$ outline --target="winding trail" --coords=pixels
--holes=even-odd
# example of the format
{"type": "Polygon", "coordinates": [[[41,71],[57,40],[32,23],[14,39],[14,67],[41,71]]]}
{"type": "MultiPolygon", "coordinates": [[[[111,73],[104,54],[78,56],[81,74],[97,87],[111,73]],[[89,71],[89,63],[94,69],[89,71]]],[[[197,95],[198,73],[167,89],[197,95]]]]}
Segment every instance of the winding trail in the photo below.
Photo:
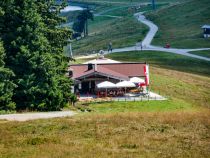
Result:
{"type": "MultiPolygon", "coordinates": [[[[112,53],[132,51],[142,50],[159,51],[171,53],[182,55],[198,59],[208,61],[210,61],[210,58],[205,57],[197,55],[191,54],[189,52],[195,51],[210,50],[210,48],[205,48],[191,49],[187,49],[169,48],[165,48],[158,46],[151,45],[151,43],[156,34],[158,30],[158,26],[156,25],[151,21],[147,20],[143,14],[143,12],[142,12],[134,14],[134,15],[137,19],[140,22],[148,26],[149,27],[149,31],[146,36],[142,42],[142,44],[143,48],[141,50],[141,44],[137,42],[135,46],[121,48],[115,49],[113,49],[112,53]]],[[[111,54],[106,51],[105,50],[105,54],[111,54]]],[[[94,55],[95,54],[91,54],[90,57],[93,57],[94,55]]],[[[89,57],[88,56],[84,56],[84,59],[85,58],[89,57]]],[[[79,57],[80,59],[83,58],[83,57],[79,57]]]]}
{"type": "MultiPolygon", "coordinates": [[[[157,24],[156,26],[153,22],[152,22],[146,19],[144,15],[141,13],[136,13],[138,14],[134,14],[134,15],[138,20],[139,21],[143,23],[149,27],[150,29],[146,36],[142,42],[142,44],[144,48],[144,50],[148,50],[161,51],[173,53],[187,56],[203,60],[210,61],[210,58],[200,56],[188,53],[189,52],[193,51],[210,50],[210,48],[206,48],[190,49],[183,49],[169,48],[165,48],[157,46],[155,46],[151,45],[151,43],[156,34],[158,30],[157,24]]],[[[137,45],[138,47],[138,42],[137,45]]]]}
{"type": "MultiPolygon", "coordinates": [[[[167,52],[177,54],[186,56],[203,60],[208,61],[210,61],[210,58],[204,57],[197,55],[191,54],[188,52],[195,51],[210,50],[210,48],[206,48],[190,49],[186,49],[168,48],[164,48],[159,46],[155,46],[151,45],[151,43],[156,34],[158,30],[157,24],[156,26],[153,22],[152,22],[146,19],[142,12],[134,14],[134,15],[137,19],[140,22],[148,26],[150,30],[149,31],[146,36],[142,42],[142,46],[143,46],[142,50],[146,50],[157,51],[167,52]]],[[[113,50],[112,53],[123,52],[139,50],[141,50],[141,45],[140,43],[136,43],[136,46],[122,48],[116,49],[113,50]]],[[[105,51],[106,54],[109,52],[105,51]]]]}
{"type": "Polygon", "coordinates": [[[137,20],[148,26],[150,29],[146,36],[142,42],[142,45],[146,47],[150,46],[152,41],[156,34],[158,30],[158,28],[155,24],[148,20],[147,20],[143,14],[144,13],[137,13],[133,15],[137,18],[137,20]]]}

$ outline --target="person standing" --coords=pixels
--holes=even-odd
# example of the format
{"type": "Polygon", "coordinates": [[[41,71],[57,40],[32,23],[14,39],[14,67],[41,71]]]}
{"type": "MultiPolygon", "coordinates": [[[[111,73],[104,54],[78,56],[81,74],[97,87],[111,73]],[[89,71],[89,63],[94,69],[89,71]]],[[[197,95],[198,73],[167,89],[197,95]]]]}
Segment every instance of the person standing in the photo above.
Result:
{"type": "Polygon", "coordinates": [[[142,42],[140,42],[140,47],[142,52],[143,47],[142,42]]]}
{"type": "Polygon", "coordinates": [[[108,54],[110,50],[112,53],[112,43],[110,42],[108,46],[108,54]]]}

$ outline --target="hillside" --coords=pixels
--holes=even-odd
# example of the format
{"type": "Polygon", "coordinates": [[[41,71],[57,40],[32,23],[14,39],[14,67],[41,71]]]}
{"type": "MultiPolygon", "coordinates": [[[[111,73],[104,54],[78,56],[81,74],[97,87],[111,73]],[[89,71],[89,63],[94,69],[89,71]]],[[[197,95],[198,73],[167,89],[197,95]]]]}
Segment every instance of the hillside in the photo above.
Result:
{"type": "Polygon", "coordinates": [[[134,52],[117,53],[109,54],[108,57],[120,61],[127,61],[134,62],[145,61],[150,64],[150,66],[152,90],[161,94],[165,96],[171,96],[169,97],[180,99],[189,103],[193,106],[198,105],[196,106],[201,106],[210,107],[210,100],[209,85],[210,79],[209,77],[210,73],[209,69],[210,63],[208,62],[183,56],[179,55],[162,52],[144,51],[140,52],[136,51],[134,52]]]}
{"type": "MultiPolygon", "coordinates": [[[[159,100],[156,96],[154,100],[150,100],[150,94],[140,93],[138,100],[130,101],[131,97],[126,94],[113,102],[111,97],[106,97],[91,99],[92,94],[87,91],[79,95],[84,96],[82,101],[75,102],[77,98],[72,95],[73,89],[78,96],[78,88],[82,91],[86,89],[92,90],[96,88],[96,95],[99,89],[98,83],[103,81],[120,82],[122,78],[139,77],[144,77],[143,71],[145,64],[141,67],[136,66],[129,69],[112,64],[113,67],[129,72],[135,70],[135,74],[129,76],[111,69],[94,64],[91,69],[82,69],[84,65],[77,70],[71,64],[83,63],[93,59],[93,56],[75,57],[81,54],[88,54],[101,49],[107,50],[107,43],[112,42],[114,49],[133,45],[143,39],[148,31],[148,27],[139,22],[133,15],[134,13],[147,11],[147,16],[160,26],[160,30],[153,43],[162,45],[168,41],[174,47],[210,47],[210,40],[202,40],[202,31],[199,26],[205,23],[209,23],[210,0],[156,0],[156,2],[167,2],[157,5],[156,12],[152,11],[150,3],[138,8],[140,2],[151,2],[151,0],[76,0],[88,4],[93,4],[94,21],[88,20],[90,36],[72,41],[72,47],[75,60],[68,61],[63,55],[63,49],[71,34],[66,28],[59,30],[56,21],[61,19],[49,8],[47,13],[43,7],[43,15],[38,14],[42,7],[49,6],[48,1],[22,0],[25,4],[20,4],[15,1],[0,1],[0,14],[3,13],[1,3],[5,3],[4,9],[8,16],[0,19],[0,38],[2,31],[5,35],[3,46],[0,40],[0,57],[10,60],[12,71],[7,71],[6,63],[0,58],[0,114],[14,113],[11,100],[18,102],[19,107],[26,106],[16,113],[34,119],[41,116],[38,110],[44,111],[41,115],[48,118],[37,120],[30,120],[23,122],[2,120],[0,116],[0,158],[171,158],[210,158],[210,62],[178,54],[158,51],[134,51],[105,54],[105,57],[122,62],[146,62],[149,66],[149,90],[162,96],[167,99],[159,100]],[[62,118],[50,118],[57,116],[55,110],[60,110],[76,114],[73,116],[66,116],[62,118]],[[12,91],[8,77],[9,73],[18,86],[13,95],[9,96],[12,91]],[[2,106],[11,107],[11,111],[1,110],[2,106]],[[179,2],[184,4],[173,4],[168,2],[179,2]],[[4,44],[8,41],[4,54],[4,44]],[[138,4],[136,8],[131,5],[138,4]],[[49,20],[53,25],[48,25],[49,20]],[[4,88],[9,93],[4,93],[4,88]],[[49,109],[53,113],[47,113],[49,109]],[[13,70],[15,76],[11,75],[13,70]],[[8,100],[8,105],[4,98],[8,100]],[[11,18],[11,21],[6,21],[11,18]]],[[[61,14],[70,22],[65,26],[71,26],[79,11],[61,14]]],[[[199,51],[190,53],[210,57],[209,51],[199,51]]],[[[115,91],[115,87],[110,89],[100,89],[100,91],[115,91]]],[[[10,118],[17,119],[18,115],[10,115],[10,118]]],[[[127,89],[118,87],[120,92],[127,89]]]]}
{"type": "Polygon", "coordinates": [[[131,17],[127,17],[119,19],[99,17],[96,17],[94,23],[93,21],[91,25],[90,23],[90,35],[91,33],[93,34],[88,37],[81,40],[73,42],[73,47],[74,53],[78,55],[79,54],[92,53],[93,51],[97,51],[97,52],[102,49],[106,50],[109,42],[112,42],[114,48],[116,48],[130,46],[134,45],[137,41],[141,41],[145,35],[147,31],[147,29],[144,25],[140,23],[135,19],[131,17]],[[99,20],[102,19],[102,21],[99,20]]]}
{"type": "Polygon", "coordinates": [[[194,74],[198,74],[200,75],[209,77],[210,76],[210,72],[209,68],[210,66],[210,62],[197,59],[181,55],[164,52],[156,51],[133,51],[129,52],[125,52],[108,54],[107,56],[115,60],[124,61],[137,62],[141,61],[145,61],[151,65],[153,65],[157,67],[165,68],[171,70],[175,70],[183,72],[186,72],[194,74]]]}
{"type": "MultiPolygon", "coordinates": [[[[132,7],[126,6],[122,6],[118,5],[120,6],[111,6],[109,10],[104,10],[102,11],[103,15],[94,17],[94,21],[89,20],[89,36],[80,40],[76,41],[74,41],[73,46],[73,50],[75,55],[82,54],[86,54],[101,50],[101,49],[106,50],[109,42],[112,42],[113,46],[113,48],[117,48],[136,45],[135,44],[135,43],[141,41],[145,36],[148,30],[148,28],[144,25],[140,23],[134,18],[133,14],[136,13],[132,9],[132,7]]],[[[151,6],[145,6],[140,9],[136,11],[140,11],[151,10],[151,6]]],[[[164,5],[158,5],[158,8],[162,7],[164,5]]]]}
{"type": "MultiPolygon", "coordinates": [[[[113,158],[124,157],[140,158],[139,156],[151,158],[158,157],[171,157],[172,154],[174,158],[187,157],[199,157],[208,158],[210,153],[209,149],[210,145],[210,120],[209,116],[210,112],[208,108],[199,108],[199,106],[208,107],[210,102],[209,97],[209,78],[201,76],[155,67],[158,64],[161,68],[164,63],[161,58],[168,59],[161,53],[149,61],[154,63],[150,67],[152,89],[156,92],[169,97],[169,101],[156,102],[158,101],[136,102],[118,102],[98,103],[90,105],[91,113],[84,112],[71,118],[70,117],[53,119],[22,122],[12,122],[0,121],[0,135],[4,136],[0,141],[0,157],[6,157],[23,158],[30,157],[37,158],[42,157],[51,158],[64,157],[62,158],[77,157],[113,158]]],[[[135,61],[140,61],[149,57],[153,52],[144,52],[145,56],[141,58],[137,56],[135,52],[130,52],[121,54],[124,60],[135,61]]],[[[111,58],[121,58],[117,54],[113,54],[111,58]]],[[[182,59],[183,63],[189,63],[187,58],[182,59]]]]}
{"type": "Polygon", "coordinates": [[[204,158],[208,158],[210,153],[209,148],[210,127],[209,120],[209,112],[203,113],[191,113],[187,112],[183,113],[158,113],[120,113],[101,115],[88,115],[79,117],[32,121],[24,122],[15,122],[7,123],[1,122],[0,134],[2,136],[0,148],[0,157],[17,158],[41,158],[97,158],[148,158],[165,157],[169,158],[173,155],[174,158],[196,158],[200,157],[204,158]]]}
{"type": "Polygon", "coordinates": [[[156,24],[159,26],[159,30],[153,42],[153,44],[159,45],[163,46],[166,43],[170,43],[172,47],[185,48],[210,47],[210,39],[204,39],[202,35],[203,31],[200,27],[205,24],[210,24],[210,1],[208,0],[191,0],[186,2],[168,7],[154,12],[147,13],[146,16],[156,24]]]}

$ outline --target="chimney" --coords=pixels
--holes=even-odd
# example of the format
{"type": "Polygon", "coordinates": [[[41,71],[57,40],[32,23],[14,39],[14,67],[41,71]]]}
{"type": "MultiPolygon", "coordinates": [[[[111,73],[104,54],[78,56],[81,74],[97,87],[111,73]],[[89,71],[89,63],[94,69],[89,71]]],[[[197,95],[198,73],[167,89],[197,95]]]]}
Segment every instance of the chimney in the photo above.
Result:
{"type": "Polygon", "coordinates": [[[71,70],[69,70],[69,76],[70,78],[73,77],[73,71],[71,70]]]}
{"type": "Polygon", "coordinates": [[[92,70],[93,68],[93,64],[92,63],[88,63],[88,70],[92,70]]]}

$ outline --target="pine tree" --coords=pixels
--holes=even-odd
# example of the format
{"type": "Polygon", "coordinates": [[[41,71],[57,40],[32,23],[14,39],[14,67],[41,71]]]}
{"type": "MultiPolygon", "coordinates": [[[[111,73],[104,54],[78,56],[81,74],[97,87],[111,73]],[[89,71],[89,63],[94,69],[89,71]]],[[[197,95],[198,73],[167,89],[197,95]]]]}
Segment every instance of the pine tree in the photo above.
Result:
{"type": "Polygon", "coordinates": [[[15,72],[14,83],[18,86],[15,90],[13,98],[17,105],[17,109],[25,109],[46,111],[49,110],[60,110],[68,101],[72,96],[70,92],[71,82],[65,75],[67,66],[67,58],[64,57],[63,52],[63,47],[66,43],[67,36],[69,38],[71,31],[63,29],[61,30],[57,27],[61,19],[58,18],[58,12],[54,12],[50,10],[51,5],[53,4],[52,1],[36,0],[9,0],[7,1],[1,1],[0,4],[5,11],[4,15],[0,22],[0,31],[2,39],[3,40],[7,57],[6,60],[6,65],[15,72]]]}
{"type": "Polygon", "coordinates": [[[48,52],[50,52],[52,56],[56,59],[55,64],[55,68],[57,68],[57,75],[58,75],[56,79],[58,83],[58,85],[62,91],[63,99],[65,101],[64,103],[68,102],[72,97],[73,95],[70,90],[71,89],[70,85],[72,85],[71,81],[65,76],[64,75],[67,71],[68,64],[69,60],[69,57],[64,56],[64,47],[68,44],[67,40],[68,41],[72,34],[72,31],[67,28],[59,27],[58,26],[62,23],[66,22],[66,18],[59,16],[60,12],[60,10],[64,8],[67,4],[64,2],[60,4],[61,5],[56,4],[54,0],[47,0],[49,1],[43,0],[38,0],[36,4],[37,4],[38,11],[42,18],[44,25],[45,23],[44,31],[43,33],[45,34],[47,39],[48,39],[50,47],[49,46],[48,52]],[[52,10],[53,7],[53,12],[52,10]]]}
{"type": "MultiPolygon", "coordinates": [[[[11,110],[15,110],[15,104],[16,103],[12,102],[13,91],[15,87],[15,84],[14,84],[10,81],[12,76],[14,75],[12,71],[7,68],[5,68],[5,64],[4,60],[5,58],[5,54],[2,42],[0,39],[0,111],[3,110],[9,111],[11,110]]],[[[4,13],[4,12],[0,6],[0,20],[4,13]]]]}
{"type": "Polygon", "coordinates": [[[4,61],[3,61],[5,57],[3,46],[1,41],[0,43],[0,111],[3,110],[9,111],[14,110],[15,110],[15,104],[16,103],[12,102],[13,91],[15,87],[15,83],[14,85],[10,80],[13,75],[12,71],[7,68],[4,67],[4,61]]]}
{"type": "Polygon", "coordinates": [[[88,36],[88,19],[94,20],[94,16],[93,15],[89,9],[87,9],[83,10],[77,17],[77,20],[76,21],[73,25],[73,28],[75,32],[79,32],[80,33],[84,32],[84,36],[88,36]]]}

